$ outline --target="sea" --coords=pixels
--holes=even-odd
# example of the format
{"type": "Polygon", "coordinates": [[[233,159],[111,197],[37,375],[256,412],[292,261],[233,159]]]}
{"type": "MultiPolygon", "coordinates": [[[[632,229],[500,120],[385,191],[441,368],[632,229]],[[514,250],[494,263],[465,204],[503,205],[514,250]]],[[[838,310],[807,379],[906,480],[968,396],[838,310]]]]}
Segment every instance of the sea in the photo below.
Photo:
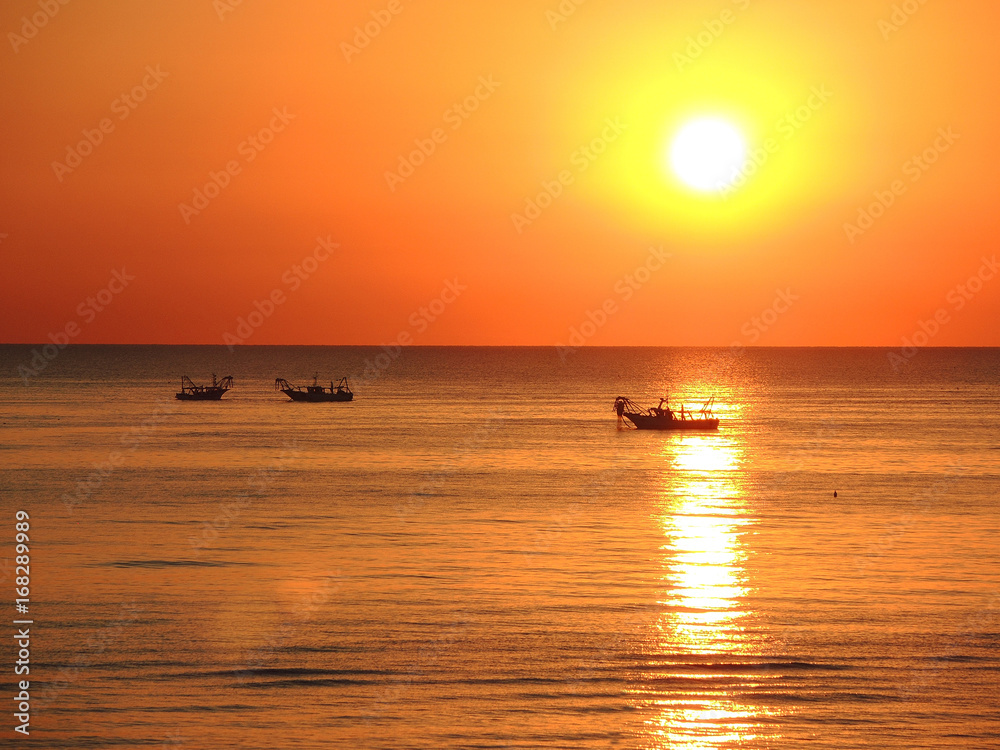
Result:
{"type": "Polygon", "coordinates": [[[0,604],[9,616],[0,633],[0,746],[29,748],[540,748],[1000,748],[1000,349],[878,349],[546,348],[99,346],[2,346],[0,352],[0,604]],[[701,434],[621,430],[611,406],[619,394],[649,407],[663,398],[696,411],[712,396],[720,430],[701,434]],[[323,384],[347,375],[356,397],[352,403],[295,404],[273,388],[276,377],[307,385],[316,375],[323,384]],[[208,382],[213,375],[234,377],[235,387],[219,402],[178,402],[181,376],[208,382]],[[13,636],[29,628],[28,674],[14,674],[24,656],[13,636]],[[20,511],[24,548],[15,548],[20,511]],[[27,702],[28,728],[15,715],[27,702]]]}

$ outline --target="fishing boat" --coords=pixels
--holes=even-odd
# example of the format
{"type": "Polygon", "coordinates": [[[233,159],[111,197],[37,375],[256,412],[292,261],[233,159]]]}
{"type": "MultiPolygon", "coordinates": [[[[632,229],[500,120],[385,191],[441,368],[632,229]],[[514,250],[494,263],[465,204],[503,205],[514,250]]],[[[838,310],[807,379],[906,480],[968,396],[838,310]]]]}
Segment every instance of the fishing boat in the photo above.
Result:
{"type": "Polygon", "coordinates": [[[311,385],[303,386],[294,386],[283,378],[277,378],[275,382],[275,389],[280,390],[293,401],[308,402],[347,402],[353,400],[353,393],[350,388],[346,377],[341,378],[336,387],[331,380],[329,388],[318,384],[318,374],[311,385]]]}
{"type": "Polygon", "coordinates": [[[217,382],[214,372],[211,385],[197,385],[186,376],[182,376],[181,381],[182,388],[180,392],[176,393],[176,400],[219,400],[229,390],[233,388],[233,376],[228,376],[217,382]]]}
{"type": "Polygon", "coordinates": [[[672,410],[667,403],[667,398],[661,398],[658,406],[644,409],[626,397],[619,396],[614,403],[613,409],[618,416],[618,429],[626,429],[623,418],[632,423],[637,430],[716,430],[719,426],[719,419],[712,414],[713,397],[697,412],[688,411],[682,404],[679,412],[672,410]]]}

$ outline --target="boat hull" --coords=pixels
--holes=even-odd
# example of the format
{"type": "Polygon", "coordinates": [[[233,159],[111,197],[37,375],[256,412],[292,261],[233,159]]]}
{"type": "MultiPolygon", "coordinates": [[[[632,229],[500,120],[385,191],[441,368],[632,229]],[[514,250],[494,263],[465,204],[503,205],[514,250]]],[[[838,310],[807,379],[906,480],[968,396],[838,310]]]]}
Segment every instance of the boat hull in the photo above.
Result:
{"type": "Polygon", "coordinates": [[[675,419],[668,415],[653,416],[627,412],[622,415],[627,419],[639,430],[679,431],[706,431],[717,430],[719,426],[719,419],[715,418],[697,419],[675,419]]]}
{"type": "Polygon", "coordinates": [[[353,400],[353,393],[349,392],[317,393],[311,393],[297,390],[287,389],[281,391],[293,401],[314,403],[323,402],[348,402],[353,400]]]}
{"type": "Polygon", "coordinates": [[[192,393],[182,392],[174,394],[177,400],[207,401],[205,400],[220,400],[226,391],[227,390],[211,390],[199,393],[192,393]]]}

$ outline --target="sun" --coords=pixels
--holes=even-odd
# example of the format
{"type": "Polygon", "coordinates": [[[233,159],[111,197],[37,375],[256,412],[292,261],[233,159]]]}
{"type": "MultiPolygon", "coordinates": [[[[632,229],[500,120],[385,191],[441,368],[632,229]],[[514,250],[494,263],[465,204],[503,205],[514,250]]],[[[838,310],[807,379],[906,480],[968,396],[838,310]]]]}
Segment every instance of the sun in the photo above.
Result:
{"type": "Polygon", "coordinates": [[[669,154],[670,167],[679,179],[690,187],[703,192],[717,192],[730,186],[738,176],[746,157],[746,148],[744,140],[739,130],[727,121],[716,118],[702,118],[686,123],[674,137],[669,154]]]}

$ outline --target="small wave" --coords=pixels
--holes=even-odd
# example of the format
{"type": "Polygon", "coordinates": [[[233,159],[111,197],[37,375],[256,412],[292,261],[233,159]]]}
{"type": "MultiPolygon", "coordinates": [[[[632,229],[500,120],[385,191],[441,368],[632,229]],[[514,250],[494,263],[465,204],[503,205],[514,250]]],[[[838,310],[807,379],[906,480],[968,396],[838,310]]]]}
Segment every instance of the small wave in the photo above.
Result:
{"type": "Polygon", "coordinates": [[[297,667],[262,667],[247,666],[243,668],[177,673],[171,676],[184,678],[207,677],[229,677],[236,676],[277,677],[340,677],[344,676],[357,677],[363,676],[374,677],[400,677],[408,675],[404,671],[359,669],[328,669],[297,667]]]}
{"type": "Polygon", "coordinates": [[[248,667],[244,669],[227,670],[197,674],[192,676],[217,676],[230,678],[246,687],[257,688],[315,686],[356,686],[401,683],[409,679],[410,675],[400,672],[376,670],[344,670],[301,668],[284,668],[248,667]]]}
{"type": "Polygon", "coordinates": [[[930,662],[963,663],[988,663],[997,661],[995,656],[982,657],[969,655],[952,654],[954,655],[943,654],[945,655],[937,655],[926,657],[922,660],[930,662]]]}
{"type": "Polygon", "coordinates": [[[702,673],[706,672],[719,673],[733,672],[746,673],[785,671],[840,671],[849,670],[850,666],[837,664],[794,661],[770,661],[758,662],[754,661],[694,662],[689,661],[677,662],[666,660],[661,662],[654,660],[645,664],[643,668],[688,673],[702,673]]]}
{"type": "Polygon", "coordinates": [[[97,567],[137,568],[160,569],[178,567],[203,567],[208,568],[238,566],[251,566],[255,563],[228,561],[210,561],[183,559],[173,560],[157,560],[126,560],[97,564],[97,567]]]}

